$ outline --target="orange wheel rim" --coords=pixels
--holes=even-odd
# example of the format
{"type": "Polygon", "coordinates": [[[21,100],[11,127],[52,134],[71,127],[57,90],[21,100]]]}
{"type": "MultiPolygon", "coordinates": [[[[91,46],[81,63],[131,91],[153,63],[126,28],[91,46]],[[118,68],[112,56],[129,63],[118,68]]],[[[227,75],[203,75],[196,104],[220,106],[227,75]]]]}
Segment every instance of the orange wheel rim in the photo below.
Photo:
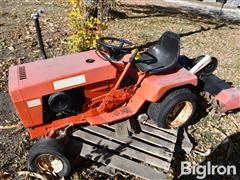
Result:
{"type": "Polygon", "coordinates": [[[190,117],[193,111],[193,107],[192,103],[188,101],[184,101],[177,104],[173,107],[170,110],[167,116],[167,125],[171,128],[176,128],[184,124],[190,117]]]}

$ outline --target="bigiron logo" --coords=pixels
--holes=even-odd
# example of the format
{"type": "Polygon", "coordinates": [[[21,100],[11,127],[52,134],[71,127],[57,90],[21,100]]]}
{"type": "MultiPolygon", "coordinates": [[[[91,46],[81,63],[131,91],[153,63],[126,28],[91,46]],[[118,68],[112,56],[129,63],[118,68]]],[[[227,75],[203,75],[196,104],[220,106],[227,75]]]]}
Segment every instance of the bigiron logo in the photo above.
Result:
{"type": "Polygon", "coordinates": [[[192,166],[191,162],[183,161],[181,163],[181,176],[184,175],[196,175],[197,180],[198,179],[202,179],[206,178],[207,175],[235,175],[237,174],[237,170],[235,165],[226,165],[228,166],[220,165],[212,165],[210,161],[203,165],[192,166]]]}

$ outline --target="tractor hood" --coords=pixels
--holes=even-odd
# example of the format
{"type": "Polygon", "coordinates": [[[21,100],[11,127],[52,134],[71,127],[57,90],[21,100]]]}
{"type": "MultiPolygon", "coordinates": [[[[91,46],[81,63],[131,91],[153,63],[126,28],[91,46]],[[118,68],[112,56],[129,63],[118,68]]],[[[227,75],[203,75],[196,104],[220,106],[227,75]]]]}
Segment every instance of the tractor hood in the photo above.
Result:
{"type": "Polygon", "coordinates": [[[9,91],[12,98],[14,102],[18,101],[20,97],[24,100],[34,99],[49,94],[51,94],[57,91],[60,91],[76,87],[103,81],[105,80],[114,79],[116,76],[116,69],[109,62],[104,60],[95,50],[64,56],[62,56],[50,59],[38,61],[20,65],[10,68],[9,73],[9,91]],[[17,94],[16,100],[13,96],[17,94]]]}

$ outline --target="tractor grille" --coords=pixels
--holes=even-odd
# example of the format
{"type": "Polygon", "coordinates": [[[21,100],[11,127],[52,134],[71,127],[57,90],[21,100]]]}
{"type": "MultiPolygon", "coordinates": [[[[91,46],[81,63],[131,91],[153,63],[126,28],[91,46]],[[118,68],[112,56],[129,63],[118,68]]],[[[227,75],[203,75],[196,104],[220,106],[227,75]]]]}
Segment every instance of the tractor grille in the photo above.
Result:
{"type": "Polygon", "coordinates": [[[20,66],[19,69],[19,79],[22,80],[27,78],[26,75],[26,70],[25,66],[20,66]]]}

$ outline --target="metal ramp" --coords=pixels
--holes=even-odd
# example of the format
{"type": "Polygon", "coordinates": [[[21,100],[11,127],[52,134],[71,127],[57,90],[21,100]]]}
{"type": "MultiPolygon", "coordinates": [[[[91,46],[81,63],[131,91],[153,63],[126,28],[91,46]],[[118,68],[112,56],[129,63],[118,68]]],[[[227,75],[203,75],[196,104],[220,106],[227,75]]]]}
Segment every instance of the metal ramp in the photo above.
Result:
{"type": "Polygon", "coordinates": [[[167,179],[167,173],[170,167],[177,138],[178,130],[166,129],[162,129],[156,126],[150,119],[146,121],[138,121],[139,123],[140,130],[138,134],[128,132],[130,121],[125,121],[111,125],[93,126],[83,126],[73,133],[73,137],[81,138],[81,145],[80,156],[93,160],[102,164],[97,170],[110,175],[114,174],[116,169],[144,179],[167,179]]]}

